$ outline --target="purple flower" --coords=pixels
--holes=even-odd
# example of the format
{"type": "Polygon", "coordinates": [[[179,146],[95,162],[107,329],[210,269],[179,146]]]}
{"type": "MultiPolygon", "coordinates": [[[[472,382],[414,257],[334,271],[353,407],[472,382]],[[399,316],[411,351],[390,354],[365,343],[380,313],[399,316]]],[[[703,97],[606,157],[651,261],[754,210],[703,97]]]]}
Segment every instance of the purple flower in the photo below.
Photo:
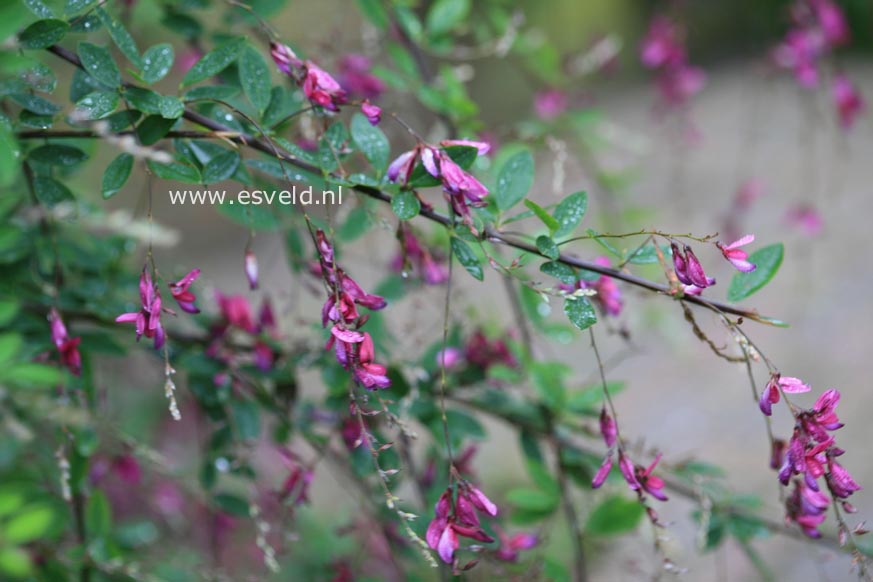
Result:
{"type": "Polygon", "coordinates": [[[467,537],[474,540],[487,543],[495,541],[481,527],[475,509],[492,516],[497,514],[497,507],[480,491],[465,481],[458,484],[458,499],[453,503],[451,486],[442,494],[435,507],[435,515],[426,532],[425,540],[432,549],[436,550],[443,561],[450,564],[454,563],[454,555],[459,546],[458,536],[467,537]]]}
{"type": "Polygon", "coordinates": [[[70,338],[60,314],[55,308],[52,308],[49,314],[52,340],[56,347],[60,355],[62,364],[73,374],[77,376],[81,375],[81,368],[82,364],[81,357],[78,347],[81,341],[81,337],[70,338]]]}
{"type": "Polygon", "coordinates": [[[772,415],[772,405],[778,403],[780,399],[780,391],[791,394],[804,393],[810,391],[811,387],[798,378],[783,376],[779,374],[773,374],[761,394],[759,404],[761,411],[768,416],[772,415]]]}
{"type": "Polygon", "coordinates": [[[200,313],[200,311],[194,304],[196,297],[189,289],[192,283],[199,277],[200,269],[193,269],[178,281],[173,283],[168,284],[172,296],[183,311],[194,314],[200,313]]]}
{"type": "MultiPolygon", "coordinates": [[[[707,277],[699,261],[689,246],[685,244],[684,252],[680,250],[676,243],[671,243],[672,253],[675,273],[679,281],[685,285],[695,287],[701,290],[716,283],[715,279],[707,277]]],[[[690,292],[695,295],[694,288],[690,292]]],[[[690,291],[686,287],[686,294],[690,291]]]]}
{"type": "Polygon", "coordinates": [[[832,83],[832,95],[837,111],[841,127],[845,130],[851,129],[855,123],[858,116],[862,114],[866,108],[866,104],[862,96],[855,86],[845,74],[840,73],[835,76],[832,83]]]}
{"type": "Polygon", "coordinates": [[[373,99],[379,97],[384,90],[384,84],[381,79],[372,74],[370,58],[359,54],[347,54],[340,60],[338,68],[341,85],[352,95],[367,99],[373,99]]]}
{"type": "Polygon", "coordinates": [[[686,59],[685,49],[682,40],[682,32],[673,22],[662,16],[656,16],[651,22],[648,31],[641,44],[640,53],[641,62],[648,68],[657,69],[669,65],[674,65],[684,63],[686,59]]]}
{"type": "Polygon", "coordinates": [[[347,93],[331,75],[310,61],[306,61],[303,66],[305,72],[302,84],[303,91],[309,101],[330,111],[339,111],[339,106],[347,102],[347,93]]]}
{"type": "Polygon", "coordinates": [[[369,100],[364,100],[361,105],[362,112],[367,118],[371,125],[376,126],[380,121],[382,112],[381,108],[369,102],[369,100]]]}
{"type": "Polygon", "coordinates": [[[664,501],[668,499],[662,491],[665,485],[664,481],[659,477],[652,474],[662,455],[659,453],[654,460],[648,467],[644,468],[637,466],[636,471],[637,480],[641,488],[657,499],[664,501]]]}
{"type": "Polygon", "coordinates": [[[615,444],[617,440],[617,426],[614,419],[608,413],[605,407],[603,407],[600,416],[600,432],[608,448],[612,448],[615,444]]]}
{"type": "Polygon", "coordinates": [[[564,113],[567,109],[568,105],[568,101],[566,93],[558,89],[548,89],[537,93],[534,98],[534,112],[541,120],[548,121],[554,119],[564,113]]]}
{"type": "Polygon", "coordinates": [[[628,456],[623,451],[619,451],[619,467],[624,478],[630,488],[635,491],[639,490],[641,486],[637,478],[634,464],[628,456]]]}
{"type": "Polygon", "coordinates": [[[833,47],[845,44],[849,42],[851,36],[847,21],[841,8],[836,4],[830,0],[810,0],[820,28],[828,44],[833,47]]]}
{"type": "Polygon", "coordinates": [[[404,234],[401,240],[403,247],[402,251],[395,256],[391,263],[391,268],[397,272],[403,272],[407,263],[411,263],[416,267],[424,282],[430,285],[438,285],[448,280],[448,266],[441,260],[437,260],[433,254],[423,245],[410,229],[405,229],[404,234]]]}
{"type": "Polygon", "coordinates": [[[613,466],[612,452],[610,450],[605,457],[600,467],[592,480],[592,488],[597,489],[604,483],[613,466]]]}
{"type": "Polygon", "coordinates": [[[754,235],[746,235],[727,245],[717,242],[716,245],[721,251],[724,257],[736,268],[742,272],[750,272],[756,270],[756,265],[748,262],[748,253],[738,247],[751,243],[755,240],[754,235]]]}
{"type": "Polygon", "coordinates": [[[520,551],[530,549],[536,546],[539,541],[538,535],[531,533],[518,533],[511,536],[506,535],[504,531],[496,526],[494,527],[497,532],[500,545],[495,553],[495,557],[501,561],[512,562],[516,562],[520,551]]]}
{"type": "Polygon", "coordinates": [[[280,71],[286,75],[293,76],[293,69],[302,66],[302,62],[297,57],[293,50],[286,45],[275,42],[271,42],[271,56],[274,62],[280,71]]]}
{"type": "Polygon", "coordinates": [[[815,236],[819,234],[823,228],[824,224],[823,218],[817,209],[809,205],[800,205],[792,208],[787,212],[786,217],[787,222],[793,226],[800,228],[808,236],[815,236]]]}
{"type": "Polygon", "coordinates": [[[448,347],[444,350],[441,350],[437,353],[436,360],[438,366],[443,366],[448,370],[453,369],[461,363],[464,355],[460,349],[452,347],[448,347]]]}
{"type": "Polygon", "coordinates": [[[829,504],[828,498],[822,493],[812,489],[802,480],[795,480],[795,489],[786,501],[786,521],[797,524],[808,537],[815,538],[821,537],[818,527],[825,519],[825,512],[829,504]]]}
{"type": "Polygon", "coordinates": [[[143,335],[154,340],[154,348],[159,349],[163,346],[165,339],[164,331],[160,319],[162,309],[160,294],[145,267],[141,274],[139,287],[141,303],[141,309],[137,312],[125,313],[117,317],[115,321],[120,323],[135,322],[137,342],[143,335]]]}
{"type": "Polygon", "coordinates": [[[491,143],[484,141],[478,141],[466,139],[451,139],[440,141],[440,146],[445,147],[460,146],[476,148],[479,156],[487,154],[491,149],[491,143]]]}

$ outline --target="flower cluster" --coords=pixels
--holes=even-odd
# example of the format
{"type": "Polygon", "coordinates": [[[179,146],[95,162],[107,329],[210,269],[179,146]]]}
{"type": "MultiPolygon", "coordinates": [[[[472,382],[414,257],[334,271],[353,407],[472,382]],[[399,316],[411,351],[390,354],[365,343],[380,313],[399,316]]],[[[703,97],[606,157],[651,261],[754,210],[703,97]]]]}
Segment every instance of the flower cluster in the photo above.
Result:
{"type": "MultiPolygon", "coordinates": [[[[799,0],[792,6],[791,15],[793,25],[782,41],[773,51],[773,60],[777,66],[792,71],[800,87],[811,89],[818,86],[820,75],[820,62],[836,48],[846,44],[852,39],[846,18],[841,8],[831,0],[799,0]]],[[[841,127],[847,130],[853,126],[856,119],[866,108],[864,100],[853,83],[841,72],[832,77],[832,96],[841,127]]]]}
{"type": "MultiPolygon", "coordinates": [[[[582,289],[593,289],[596,293],[593,299],[603,313],[612,316],[619,316],[624,305],[621,292],[617,284],[613,278],[605,275],[601,275],[596,279],[592,281],[578,280],[574,285],[560,284],[559,288],[568,293],[572,293],[577,290],[582,289]]],[[[608,258],[604,256],[600,256],[595,259],[595,264],[605,267],[610,267],[611,264],[608,258]]]]}
{"type": "MultiPolygon", "coordinates": [[[[230,367],[236,366],[240,354],[237,346],[229,346],[226,340],[229,333],[235,329],[251,336],[254,340],[251,354],[244,358],[253,362],[259,370],[266,372],[273,368],[277,354],[269,342],[280,337],[277,325],[270,301],[265,299],[258,314],[257,323],[254,317],[251,305],[244,295],[234,295],[228,296],[216,291],[216,297],[221,317],[210,329],[211,340],[206,352],[211,357],[230,367]]],[[[223,374],[219,374],[214,383],[222,384],[227,376],[223,374]]]]}
{"type": "MultiPolygon", "coordinates": [[[[349,101],[348,93],[333,76],[310,60],[300,60],[292,49],[286,45],[271,41],[271,55],[274,62],[281,72],[291,77],[302,90],[312,105],[319,107],[326,111],[336,112],[349,101]]],[[[361,105],[362,111],[372,125],[376,125],[381,117],[381,109],[365,99],[361,105]]],[[[381,84],[378,91],[374,90],[375,86],[370,80],[367,90],[363,91],[366,97],[375,97],[381,90],[381,84]]],[[[351,77],[356,82],[361,81],[361,71],[357,70],[351,71],[346,63],[346,73],[354,72],[356,76],[351,77]]]]}
{"type": "Polygon", "coordinates": [[[648,31],[642,42],[640,56],[643,65],[658,72],[656,84],[664,102],[670,106],[682,106],[692,97],[702,90],[706,79],[705,74],[701,69],[690,64],[684,42],[684,32],[679,25],[662,16],[657,16],[652,21],[648,31]]]}
{"type": "MultiPolygon", "coordinates": [[[[681,250],[677,242],[671,242],[671,250],[675,275],[679,282],[684,285],[683,292],[688,295],[698,295],[706,288],[716,284],[716,279],[707,276],[700,262],[689,245],[685,245],[681,250]]],[[[756,265],[748,261],[749,256],[747,252],[739,247],[749,244],[755,240],[754,235],[746,235],[728,245],[720,242],[715,243],[725,259],[741,272],[750,272],[756,270],[756,265]]]]}
{"type": "Polygon", "coordinates": [[[426,532],[426,541],[431,548],[437,551],[441,559],[446,563],[455,565],[456,561],[455,553],[459,546],[459,537],[465,537],[484,543],[489,543],[495,540],[482,529],[478,512],[493,516],[497,516],[498,507],[492,502],[477,488],[466,481],[459,481],[457,488],[457,497],[453,500],[453,491],[451,487],[447,488],[435,505],[435,515],[426,532]]]}
{"type": "Polygon", "coordinates": [[[365,324],[368,316],[360,316],[356,307],[361,306],[371,310],[382,310],[387,304],[383,297],[366,293],[350,276],[336,266],[333,248],[322,230],[318,230],[316,236],[319,258],[318,273],[324,280],[328,288],[328,296],[322,309],[322,322],[324,327],[331,323],[331,336],[326,349],[334,348],[337,360],[346,370],[351,370],[357,382],[368,389],[390,387],[390,381],[386,374],[388,368],[374,361],[375,354],[373,341],[369,333],[358,331],[365,324]]]}
{"type": "Polygon", "coordinates": [[[196,297],[189,289],[193,282],[199,277],[200,269],[194,269],[178,281],[173,283],[168,283],[172,296],[182,310],[188,313],[196,314],[201,312],[195,305],[196,297]]]}
{"type": "Polygon", "coordinates": [[[70,338],[68,332],[59,312],[54,308],[52,308],[49,315],[49,319],[51,328],[51,337],[60,355],[62,364],[73,374],[77,376],[81,375],[81,370],[82,364],[81,355],[78,349],[81,339],[80,337],[70,338]]]}
{"type": "Polygon", "coordinates": [[[472,216],[468,207],[482,207],[488,204],[483,198],[489,194],[488,189],[474,177],[459,166],[450,156],[445,148],[456,146],[476,147],[479,156],[489,153],[490,147],[489,143],[467,140],[442,140],[439,147],[423,143],[397,157],[389,166],[387,174],[390,181],[407,185],[419,160],[428,173],[441,181],[444,191],[455,213],[463,218],[465,223],[472,228],[472,216]]]}
{"type": "MultiPolygon", "coordinates": [[[[518,366],[518,362],[505,341],[499,338],[490,340],[482,330],[476,330],[469,338],[463,350],[463,355],[467,363],[484,371],[495,365],[502,365],[513,368],[518,366]]],[[[448,353],[445,357],[448,368],[449,357],[448,353]]]]}
{"type": "Polygon", "coordinates": [[[600,419],[600,431],[608,450],[600,467],[592,480],[592,488],[599,488],[605,481],[612,468],[616,449],[618,449],[618,460],[620,470],[629,488],[636,493],[642,501],[644,493],[648,493],[657,499],[664,501],[668,499],[663,492],[664,482],[661,478],[653,474],[655,468],[661,458],[661,454],[657,455],[653,462],[647,467],[635,465],[619,442],[617,426],[615,420],[604,407],[601,412],[600,419]]]}
{"type": "Polygon", "coordinates": [[[438,285],[448,280],[448,266],[436,258],[430,250],[425,247],[410,229],[406,227],[400,235],[402,249],[394,258],[391,263],[391,269],[396,272],[405,272],[408,264],[414,266],[424,282],[430,285],[438,285]]]}
{"type": "MultiPolygon", "coordinates": [[[[824,477],[826,487],[834,501],[842,500],[845,511],[853,512],[854,508],[845,500],[861,488],[847,471],[835,459],[845,452],[836,446],[834,437],[830,433],[843,427],[835,411],[841,395],[836,389],[829,389],[820,395],[811,409],[796,412],[791,406],[795,419],[795,427],[787,447],[782,440],[774,440],[771,462],[771,467],[779,470],[778,477],[783,485],[787,486],[793,482],[794,489],[786,501],[786,520],[790,523],[796,523],[807,536],[817,539],[821,535],[818,528],[825,519],[825,512],[831,500],[821,490],[819,479],[824,477]]],[[[772,413],[771,406],[780,400],[780,395],[810,392],[810,387],[800,379],[773,373],[763,391],[760,400],[760,407],[763,413],[769,417],[772,413]]]]}

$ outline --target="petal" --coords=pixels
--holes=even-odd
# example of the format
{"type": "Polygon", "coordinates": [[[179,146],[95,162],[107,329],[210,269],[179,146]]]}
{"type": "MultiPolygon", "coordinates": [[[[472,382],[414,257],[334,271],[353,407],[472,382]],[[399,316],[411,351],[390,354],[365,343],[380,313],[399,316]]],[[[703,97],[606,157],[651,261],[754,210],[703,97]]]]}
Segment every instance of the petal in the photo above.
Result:
{"type": "Polygon", "coordinates": [[[592,488],[596,489],[600,487],[605,481],[612,468],[613,464],[612,455],[608,454],[604,459],[600,467],[592,480],[592,488]]]}
{"type": "Polygon", "coordinates": [[[790,393],[792,394],[809,392],[811,390],[810,386],[806,384],[798,378],[781,376],[778,382],[783,392],[790,393]]]}
{"type": "Polygon", "coordinates": [[[739,239],[724,247],[728,249],[733,249],[754,242],[755,236],[751,234],[747,234],[739,239]]]}
{"type": "Polygon", "coordinates": [[[452,527],[449,526],[444,528],[437,545],[437,550],[442,560],[446,563],[451,564],[453,561],[453,555],[459,544],[457,537],[452,527]]]}

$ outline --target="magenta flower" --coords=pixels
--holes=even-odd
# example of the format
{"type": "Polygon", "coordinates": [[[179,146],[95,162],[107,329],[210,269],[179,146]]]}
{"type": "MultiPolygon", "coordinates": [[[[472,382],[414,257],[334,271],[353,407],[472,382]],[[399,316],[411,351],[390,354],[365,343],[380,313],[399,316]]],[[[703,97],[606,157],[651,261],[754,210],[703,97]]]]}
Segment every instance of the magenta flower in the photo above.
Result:
{"type": "Polygon", "coordinates": [[[440,146],[445,147],[460,146],[476,148],[479,156],[485,155],[489,153],[491,149],[491,143],[484,141],[478,141],[466,139],[448,139],[440,141],[440,146]]]}
{"type": "Polygon", "coordinates": [[[405,185],[408,181],[420,156],[420,148],[417,147],[412,150],[403,153],[390,163],[387,171],[387,175],[390,181],[399,183],[405,185]]]}
{"type": "Polygon", "coordinates": [[[137,342],[143,335],[154,340],[154,348],[159,349],[163,346],[165,339],[164,331],[160,322],[161,310],[162,312],[160,293],[146,269],[144,268],[141,275],[139,287],[141,303],[141,309],[137,312],[125,313],[117,317],[115,321],[119,323],[135,322],[137,342]]]}
{"type": "Polygon", "coordinates": [[[811,3],[820,28],[823,34],[825,39],[830,46],[834,47],[848,43],[851,37],[847,21],[842,10],[837,4],[830,0],[812,0],[811,3]]]}
{"type": "Polygon", "coordinates": [[[648,68],[657,69],[669,65],[674,65],[684,63],[686,59],[686,55],[682,37],[682,32],[675,23],[662,16],[656,16],[651,22],[649,28],[641,44],[640,53],[641,62],[648,68]]]}
{"type": "Polygon", "coordinates": [[[612,468],[613,464],[612,452],[610,450],[605,457],[601,465],[592,480],[592,488],[597,489],[604,483],[612,468]]]}
{"type": "Polygon", "coordinates": [[[862,489],[845,468],[844,468],[831,457],[828,458],[828,470],[826,477],[828,488],[835,497],[846,499],[854,492],[862,489]]]}
{"type": "Polygon", "coordinates": [[[697,94],[704,88],[706,81],[706,74],[701,68],[688,65],[682,65],[665,69],[656,80],[656,85],[665,103],[669,105],[679,106],[685,103],[697,94]]]}
{"type": "Polygon", "coordinates": [[[819,211],[814,207],[810,205],[799,205],[790,209],[786,214],[786,221],[790,224],[802,230],[808,236],[815,236],[819,234],[823,228],[824,224],[823,218],[819,211]]]}
{"type": "Polygon", "coordinates": [[[495,526],[499,541],[499,546],[495,553],[495,557],[499,560],[509,562],[513,562],[517,561],[520,551],[531,549],[536,546],[539,541],[538,535],[531,533],[519,533],[509,536],[499,527],[495,526]]]}
{"type": "Polygon", "coordinates": [[[362,98],[371,99],[379,97],[384,92],[384,81],[372,74],[370,58],[359,54],[346,54],[340,61],[338,67],[340,83],[351,95],[362,98]]]}
{"type": "Polygon", "coordinates": [[[216,299],[224,321],[225,325],[233,326],[249,333],[256,333],[257,328],[255,324],[250,305],[247,298],[241,295],[226,296],[216,291],[216,299]]]}
{"type": "Polygon", "coordinates": [[[257,259],[253,251],[249,250],[246,250],[244,258],[244,268],[247,279],[249,283],[250,290],[255,290],[258,288],[259,274],[257,259]]]}
{"type": "Polygon", "coordinates": [[[738,270],[742,272],[750,272],[756,270],[756,265],[749,262],[747,252],[739,248],[754,241],[755,239],[754,235],[746,235],[727,245],[717,242],[716,245],[721,251],[724,257],[738,270]]]}
{"type": "Polygon", "coordinates": [[[310,61],[305,61],[304,66],[305,73],[302,87],[305,95],[310,102],[330,111],[339,111],[339,106],[347,102],[347,94],[331,75],[310,61]]]}
{"type": "Polygon", "coordinates": [[[505,342],[501,339],[489,340],[481,330],[477,330],[469,338],[464,348],[464,357],[471,366],[478,367],[484,371],[494,365],[500,364],[512,368],[518,366],[518,362],[505,342]]]}
{"type": "Polygon", "coordinates": [[[664,481],[659,477],[653,474],[653,472],[662,455],[659,453],[651,464],[644,469],[641,467],[637,467],[636,475],[639,483],[643,490],[647,492],[657,499],[664,501],[668,499],[662,491],[665,485],[664,481]]]}
{"type": "Polygon", "coordinates": [[[82,364],[81,357],[78,347],[81,341],[81,337],[70,338],[60,314],[55,308],[52,308],[49,314],[52,340],[56,347],[60,355],[62,364],[73,374],[77,376],[81,375],[81,368],[82,364]]]}
{"type": "Polygon", "coordinates": [[[367,118],[371,125],[376,126],[380,122],[382,113],[381,108],[369,102],[369,100],[364,100],[361,105],[362,112],[367,118]]]}
{"type": "Polygon", "coordinates": [[[286,75],[293,76],[293,70],[302,66],[302,62],[297,57],[293,50],[286,45],[275,42],[271,42],[271,56],[274,62],[280,71],[286,75]]]}
{"type": "Polygon", "coordinates": [[[811,388],[800,379],[793,377],[782,376],[779,374],[773,374],[761,394],[759,404],[761,411],[768,416],[772,415],[772,405],[778,403],[780,399],[780,391],[789,394],[795,394],[808,392],[811,388]]]}
{"type": "Polygon", "coordinates": [[[142,470],[136,458],[131,453],[125,453],[114,458],[111,464],[111,471],[123,481],[129,484],[134,485],[139,484],[142,479],[142,470]]]}
{"type": "Polygon", "coordinates": [[[391,383],[386,374],[387,368],[384,366],[373,362],[374,356],[374,347],[372,339],[369,333],[363,332],[363,339],[360,343],[358,350],[358,362],[354,372],[356,380],[367,389],[370,390],[377,388],[385,388],[389,387],[391,383]]]}
{"type": "Polygon", "coordinates": [[[786,500],[786,521],[796,523],[809,538],[818,538],[822,536],[818,528],[825,519],[825,512],[830,502],[824,494],[811,488],[802,480],[796,480],[794,491],[786,500]]]}
{"type": "Polygon", "coordinates": [[[605,406],[601,409],[600,420],[600,432],[608,448],[612,448],[617,442],[617,426],[615,420],[608,413],[605,406]]]}
{"type": "Polygon", "coordinates": [[[310,485],[314,477],[314,472],[310,469],[303,466],[298,460],[296,455],[292,452],[286,449],[278,449],[284,464],[289,470],[289,473],[283,482],[277,494],[280,501],[285,502],[289,502],[293,505],[297,506],[309,502],[308,495],[310,485]]]}
{"type": "Polygon", "coordinates": [[[855,86],[845,74],[840,73],[835,76],[832,83],[832,95],[837,111],[841,127],[845,130],[851,129],[855,123],[858,116],[865,112],[866,106],[864,99],[855,86]]]}
{"type": "Polygon", "coordinates": [[[534,112],[541,120],[548,121],[557,118],[566,111],[568,106],[568,101],[566,93],[558,89],[549,89],[538,92],[534,97],[534,112]]]}
{"type": "Polygon", "coordinates": [[[460,365],[463,359],[463,354],[460,349],[452,347],[448,347],[444,350],[441,350],[437,353],[436,360],[438,366],[443,366],[448,370],[453,369],[460,365]]]}
{"type": "Polygon", "coordinates": [[[441,260],[437,260],[434,256],[419,240],[410,229],[406,229],[401,242],[403,246],[402,251],[395,256],[391,263],[392,271],[403,272],[407,263],[410,263],[416,267],[424,282],[430,285],[435,285],[443,283],[448,279],[448,266],[441,260]]]}
{"type": "Polygon", "coordinates": [[[676,243],[671,243],[672,253],[675,273],[679,281],[687,286],[685,292],[695,294],[693,289],[687,287],[695,287],[701,290],[716,283],[714,278],[707,277],[699,261],[689,246],[685,244],[684,252],[680,250],[676,243]]]}
{"type": "Polygon", "coordinates": [[[168,284],[172,296],[183,311],[193,314],[201,313],[200,311],[194,304],[196,297],[189,289],[192,283],[199,277],[200,269],[193,269],[177,282],[168,284]]]}
{"type": "Polygon", "coordinates": [[[619,451],[619,467],[624,478],[629,487],[636,492],[642,487],[637,479],[635,465],[627,455],[623,451],[619,451]]]}
{"type": "Polygon", "coordinates": [[[458,484],[458,497],[453,504],[451,486],[442,494],[435,507],[435,516],[428,527],[425,538],[428,546],[437,551],[444,563],[453,564],[455,560],[455,552],[460,547],[459,536],[486,543],[495,541],[481,528],[477,510],[492,516],[497,514],[497,507],[480,491],[464,480],[458,484]]]}

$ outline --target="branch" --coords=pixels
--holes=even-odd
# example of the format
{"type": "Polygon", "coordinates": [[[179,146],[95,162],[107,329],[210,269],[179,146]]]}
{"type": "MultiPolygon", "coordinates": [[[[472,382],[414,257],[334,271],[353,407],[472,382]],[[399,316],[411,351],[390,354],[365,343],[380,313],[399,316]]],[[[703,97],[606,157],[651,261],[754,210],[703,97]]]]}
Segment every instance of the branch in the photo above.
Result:
{"type": "MultiPolygon", "coordinates": [[[[186,120],[215,132],[231,134],[230,140],[267,154],[300,169],[320,175],[323,169],[287,153],[279,152],[271,141],[236,131],[193,110],[186,108],[183,116],[186,120]]],[[[561,254],[556,261],[565,265],[594,272],[621,280],[632,285],[663,295],[675,297],[673,291],[669,286],[661,284],[615,269],[561,254]]],[[[675,299],[703,307],[720,314],[730,314],[762,323],[772,323],[753,310],[742,309],[722,302],[706,299],[700,296],[684,295],[675,299]]],[[[545,258],[550,258],[541,254],[536,247],[516,237],[503,234],[491,227],[484,229],[483,238],[492,243],[504,245],[545,258]]],[[[389,203],[393,197],[379,188],[363,185],[354,185],[352,189],[371,198],[389,203]]],[[[422,207],[420,215],[447,228],[453,228],[453,221],[448,217],[434,210],[422,207]]],[[[75,54],[57,45],[53,45],[46,50],[82,69],[82,63],[75,54]]],[[[126,87],[136,87],[129,83],[122,83],[126,87]]],[[[337,177],[331,173],[330,177],[337,177]]]]}

